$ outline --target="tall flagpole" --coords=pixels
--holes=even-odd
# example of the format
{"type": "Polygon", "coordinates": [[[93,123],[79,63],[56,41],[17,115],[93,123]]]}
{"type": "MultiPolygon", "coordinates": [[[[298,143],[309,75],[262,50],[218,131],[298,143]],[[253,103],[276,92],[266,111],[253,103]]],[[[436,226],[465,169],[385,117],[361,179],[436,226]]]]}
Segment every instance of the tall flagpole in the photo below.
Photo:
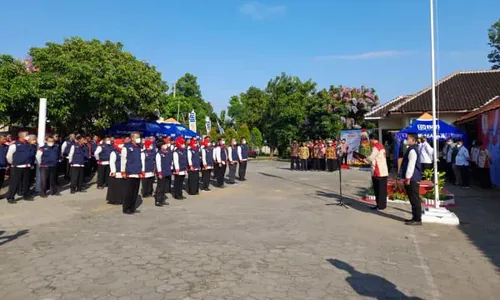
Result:
{"type": "Polygon", "coordinates": [[[430,0],[430,16],[431,38],[431,65],[432,97],[432,111],[433,133],[433,155],[434,167],[433,165],[434,173],[434,190],[435,198],[434,196],[435,203],[435,207],[438,208],[440,207],[439,196],[439,191],[438,180],[439,176],[438,171],[438,159],[437,124],[437,120],[436,116],[437,112],[436,105],[436,98],[435,75],[435,39],[434,32],[435,34],[434,25],[434,0],[430,0]]]}

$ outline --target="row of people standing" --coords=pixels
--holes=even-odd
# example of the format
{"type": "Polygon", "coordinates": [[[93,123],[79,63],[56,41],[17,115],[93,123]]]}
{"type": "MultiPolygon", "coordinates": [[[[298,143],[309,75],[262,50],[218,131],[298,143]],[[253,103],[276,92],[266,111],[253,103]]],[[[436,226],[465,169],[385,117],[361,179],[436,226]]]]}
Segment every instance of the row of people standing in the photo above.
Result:
{"type": "Polygon", "coordinates": [[[477,178],[482,188],[492,188],[490,173],[490,168],[493,160],[486,146],[480,141],[475,141],[470,151],[464,145],[463,140],[458,140],[448,139],[442,151],[442,168],[446,171],[449,182],[467,189],[470,185],[471,172],[474,179],[477,178]]]}
{"type": "Polygon", "coordinates": [[[171,177],[174,174],[174,188],[172,192],[175,199],[184,199],[182,192],[184,177],[188,174],[188,194],[197,194],[199,190],[199,172],[202,173],[201,190],[209,191],[211,173],[215,171],[218,187],[223,187],[227,165],[229,169],[229,184],[234,184],[238,164],[239,166],[239,180],[245,180],[248,152],[245,138],[238,146],[233,138],[230,147],[226,148],[224,139],[219,139],[219,144],[215,148],[206,137],[200,146],[195,138],[187,143],[181,139],[176,140],[176,145],[171,145],[169,139],[161,140],[155,145],[153,139],[141,140],[139,133],[119,140],[109,136],[99,142],[99,138],[92,139],[78,135],[72,135],[59,147],[58,136],[47,136],[44,146],[37,148],[36,137],[28,135],[27,131],[21,131],[17,141],[8,141],[5,136],[0,136],[0,186],[2,185],[6,169],[10,168],[10,183],[7,198],[10,203],[15,203],[15,193],[21,190],[25,200],[33,200],[30,189],[33,182],[35,162],[40,165],[40,196],[47,197],[49,193],[53,195],[60,195],[57,190],[58,170],[62,168],[70,181],[70,190],[72,194],[85,191],[84,182],[85,170],[94,168],[94,163],[97,170],[97,188],[102,189],[110,185],[115,187],[108,190],[108,197],[110,203],[120,204],[127,203],[124,212],[131,212],[131,196],[126,203],[123,196],[138,193],[139,189],[136,178],[142,181],[142,196],[148,197],[153,195],[153,185],[155,174],[160,188],[166,193],[155,193],[156,205],[165,204],[163,196],[170,191],[171,177]],[[122,193],[124,181],[114,179],[128,179],[126,193],[122,193]],[[140,172],[135,174],[139,165],[140,172]],[[140,159],[135,158],[139,153],[140,159]],[[113,193],[114,189],[119,193],[113,193]],[[129,177],[128,171],[132,172],[129,177]]]}
{"type": "Polygon", "coordinates": [[[339,144],[334,138],[333,140],[323,141],[318,140],[314,142],[305,142],[300,145],[295,140],[291,145],[291,164],[290,169],[295,170],[306,171],[310,170],[317,171],[323,171],[327,170],[331,172],[338,170],[342,163],[347,163],[348,145],[344,138],[339,144]]]}
{"type": "Polygon", "coordinates": [[[114,141],[114,149],[110,154],[109,166],[110,170],[108,182],[107,201],[111,204],[122,204],[124,214],[134,214],[136,206],[136,201],[141,183],[143,188],[142,193],[145,198],[154,194],[156,206],[168,205],[167,195],[170,191],[174,199],[181,200],[185,199],[183,192],[184,181],[187,175],[187,192],[191,195],[197,195],[201,191],[210,191],[210,181],[212,172],[215,172],[216,187],[223,188],[226,167],[229,167],[229,184],[235,184],[236,171],[239,165],[239,180],[245,181],[248,151],[244,137],[238,146],[235,139],[231,140],[230,146],[226,147],[224,138],[219,139],[217,147],[213,148],[208,137],[204,138],[200,144],[196,139],[185,141],[181,136],[175,140],[175,144],[168,138],[159,142],[156,147],[147,140],[142,147],[139,133],[133,133],[130,138],[130,142],[126,143],[120,139],[114,141]],[[153,183],[156,174],[157,181],[156,189],[153,193],[153,183]],[[171,185],[173,175],[173,188],[171,185]]]}

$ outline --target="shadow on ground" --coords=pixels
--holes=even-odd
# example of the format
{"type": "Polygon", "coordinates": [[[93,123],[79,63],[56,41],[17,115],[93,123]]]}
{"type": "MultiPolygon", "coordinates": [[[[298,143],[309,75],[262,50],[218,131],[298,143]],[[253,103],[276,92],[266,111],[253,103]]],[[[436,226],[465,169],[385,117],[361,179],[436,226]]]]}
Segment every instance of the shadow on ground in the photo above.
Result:
{"type": "Polygon", "coordinates": [[[409,299],[418,300],[423,298],[415,297],[411,297],[406,295],[398,289],[396,285],[393,283],[380,276],[368,273],[362,273],[358,271],[351,265],[343,261],[336,259],[327,259],[327,261],[335,267],[350,274],[345,280],[352,288],[357,293],[361,296],[378,299],[409,299]]]}
{"type": "Polygon", "coordinates": [[[459,229],[466,234],[469,239],[496,267],[500,272],[500,238],[499,240],[500,232],[500,191],[496,190],[486,190],[478,188],[474,188],[470,190],[465,191],[453,186],[449,187],[447,185],[447,189],[454,194],[458,204],[456,207],[448,208],[457,215],[460,221],[459,229]]]}
{"type": "Polygon", "coordinates": [[[5,233],[5,231],[0,231],[0,246],[17,239],[18,238],[30,232],[27,229],[25,230],[21,230],[16,233],[12,235],[4,235],[5,233]]]}

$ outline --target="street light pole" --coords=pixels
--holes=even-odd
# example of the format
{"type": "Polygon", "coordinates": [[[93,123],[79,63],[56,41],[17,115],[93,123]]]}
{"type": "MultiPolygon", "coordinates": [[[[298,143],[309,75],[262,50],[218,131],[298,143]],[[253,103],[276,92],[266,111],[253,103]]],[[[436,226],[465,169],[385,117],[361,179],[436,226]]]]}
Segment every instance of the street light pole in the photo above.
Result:
{"type": "Polygon", "coordinates": [[[435,207],[438,208],[440,207],[439,195],[438,174],[438,160],[437,125],[437,120],[436,115],[437,111],[436,106],[436,98],[435,75],[435,46],[434,13],[434,0],[430,0],[430,16],[431,38],[431,69],[432,99],[432,111],[433,133],[433,145],[434,151],[433,155],[434,165],[433,167],[434,171],[434,193],[435,207]]]}
{"type": "MultiPolygon", "coordinates": [[[[174,100],[175,102],[176,94],[176,82],[174,82],[173,90],[173,94],[174,100]]],[[[178,99],[178,108],[177,117],[177,121],[179,121],[180,107],[180,102],[178,99]]]]}

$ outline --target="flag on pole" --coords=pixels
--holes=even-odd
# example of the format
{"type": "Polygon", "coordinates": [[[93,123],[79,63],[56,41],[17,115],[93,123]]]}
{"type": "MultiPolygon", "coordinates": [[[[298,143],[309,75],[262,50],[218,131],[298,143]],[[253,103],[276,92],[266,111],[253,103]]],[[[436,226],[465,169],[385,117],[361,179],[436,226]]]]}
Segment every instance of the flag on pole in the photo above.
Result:
{"type": "Polygon", "coordinates": [[[189,114],[189,129],[194,132],[196,132],[196,114],[194,110],[189,114]]]}
{"type": "Polygon", "coordinates": [[[222,134],[223,135],[224,134],[224,130],[220,125],[218,121],[217,122],[218,129],[221,135],[222,134]]]}
{"type": "Polygon", "coordinates": [[[205,119],[205,124],[207,135],[210,133],[211,127],[211,121],[209,116],[206,116],[205,119]]]}

